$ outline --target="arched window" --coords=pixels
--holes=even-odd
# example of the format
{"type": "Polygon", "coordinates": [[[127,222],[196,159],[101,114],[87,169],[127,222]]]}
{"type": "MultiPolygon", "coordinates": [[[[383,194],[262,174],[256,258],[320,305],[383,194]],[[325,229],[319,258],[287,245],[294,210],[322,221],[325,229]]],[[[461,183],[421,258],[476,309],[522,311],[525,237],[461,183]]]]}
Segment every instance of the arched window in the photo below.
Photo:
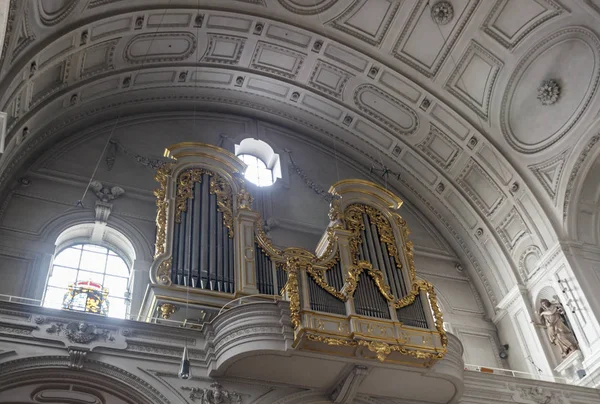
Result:
{"type": "Polygon", "coordinates": [[[244,174],[245,178],[252,183],[260,187],[269,186],[273,184],[277,178],[281,178],[281,169],[279,155],[275,153],[273,149],[266,143],[256,139],[248,138],[241,141],[239,145],[235,145],[235,154],[248,166],[244,174]]]}
{"type": "Polygon", "coordinates": [[[111,249],[93,244],[75,244],[59,251],[54,258],[44,297],[43,306],[52,308],[73,310],[105,315],[112,317],[125,318],[127,314],[129,303],[129,269],[124,259],[111,249]]]}

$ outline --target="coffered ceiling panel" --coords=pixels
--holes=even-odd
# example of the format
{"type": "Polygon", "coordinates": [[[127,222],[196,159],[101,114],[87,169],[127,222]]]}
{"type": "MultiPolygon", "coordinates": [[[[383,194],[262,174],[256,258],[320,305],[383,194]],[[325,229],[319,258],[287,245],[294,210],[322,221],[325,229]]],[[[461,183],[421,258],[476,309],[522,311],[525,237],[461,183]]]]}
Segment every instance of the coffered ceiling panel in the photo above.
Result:
{"type": "Polygon", "coordinates": [[[594,33],[584,28],[572,27],[560,31],[539,42],[525,54],[512,74],[502,101],[501,116],[502,130],[506,139],[516,150],[526,153],[532,153],[543,150],[559,140],[575,125],[586,110],[597,89],[600,78],[600,41],[594,33]],[[557,100],[535,99],[543,80],[552,80],[556,82],[559,93],[557,100]]]}
{"type": "Polygon", "coordinates": [[[393,55],[400,60],[414,68],[427,77],[435,76],[474,12],[480,0],[458,0],[451,2],[454,9],[454,17],[448,24],[438,25],[431,17],[430,0],[419,0],[412,10],[409,18],[393,50],[393,55]]]}
{"type": "Polygon", "coordinates": [[[565,11],[558,3],[552,0],[498,0],[484,22],[483,27],[485,32],[508,49],[515,47],[526,35],[545,22],[557,16],[565,11]]]}

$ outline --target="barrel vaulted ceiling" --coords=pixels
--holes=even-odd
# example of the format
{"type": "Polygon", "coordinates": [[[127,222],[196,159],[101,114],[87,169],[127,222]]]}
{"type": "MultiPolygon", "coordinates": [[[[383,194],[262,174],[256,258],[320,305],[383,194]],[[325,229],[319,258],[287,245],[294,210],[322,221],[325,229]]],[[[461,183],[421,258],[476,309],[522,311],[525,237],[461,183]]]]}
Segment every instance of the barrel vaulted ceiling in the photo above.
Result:
{"type": "Polygon", "coordinates": [[[524,282],[554,254],[559,240],[567,239],[564,223],[573,186],[572,172],[579,169],[600,131],[594,124],[600,102],[597,90],[600,74],[600,0],[582,0],[326,0],[11,0],[0,74],[0,106],[8,115],[6,149],[0,160],[0,190],[12,187],[15,179],[47,147],[71,135],[124,116],[155,111],[207,110],[249,115],[288,126],[312,142],[331,145],[365,168],[382,164],[402,174],[399,179],[389,177],[390,185],[420,208],[447,237],[468,267],[490,313],[513,286],[524,282]]]}

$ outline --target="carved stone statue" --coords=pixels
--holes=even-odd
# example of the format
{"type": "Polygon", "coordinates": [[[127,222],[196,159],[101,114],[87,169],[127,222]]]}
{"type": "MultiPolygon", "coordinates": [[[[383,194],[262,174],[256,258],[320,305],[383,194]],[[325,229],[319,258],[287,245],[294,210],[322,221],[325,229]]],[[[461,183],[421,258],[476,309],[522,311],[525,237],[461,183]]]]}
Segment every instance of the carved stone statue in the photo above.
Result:
{"type": "Polygon", "coordinates": [[[551,343],[559,347],[563,358],[564,358],[574,351],[579,349],[576,339],[568,324],[568,323],[563,306],[559,303],[553,303],[546,299],[540,300],[541,306],[538,314],[543,323],[538,325],[544,326],[551,343]]]}

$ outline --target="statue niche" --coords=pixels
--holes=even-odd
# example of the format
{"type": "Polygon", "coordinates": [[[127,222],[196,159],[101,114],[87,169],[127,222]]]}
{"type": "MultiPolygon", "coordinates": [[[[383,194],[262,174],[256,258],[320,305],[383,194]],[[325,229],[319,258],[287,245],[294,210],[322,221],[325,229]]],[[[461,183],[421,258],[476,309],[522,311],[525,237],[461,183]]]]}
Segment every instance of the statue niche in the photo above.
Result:
{"type": "Polygon", "coordinates": [[[565,358],[573,352],[579,349],[576,338],[571,328],[564,309],[562,305],[558,302],[551,302],[546,299],[540,299],[541,306],[538,312],[542,324],[537,324],[545,328],[549,339],[552,344],[559,347],[563,358],[565,358]]]}

